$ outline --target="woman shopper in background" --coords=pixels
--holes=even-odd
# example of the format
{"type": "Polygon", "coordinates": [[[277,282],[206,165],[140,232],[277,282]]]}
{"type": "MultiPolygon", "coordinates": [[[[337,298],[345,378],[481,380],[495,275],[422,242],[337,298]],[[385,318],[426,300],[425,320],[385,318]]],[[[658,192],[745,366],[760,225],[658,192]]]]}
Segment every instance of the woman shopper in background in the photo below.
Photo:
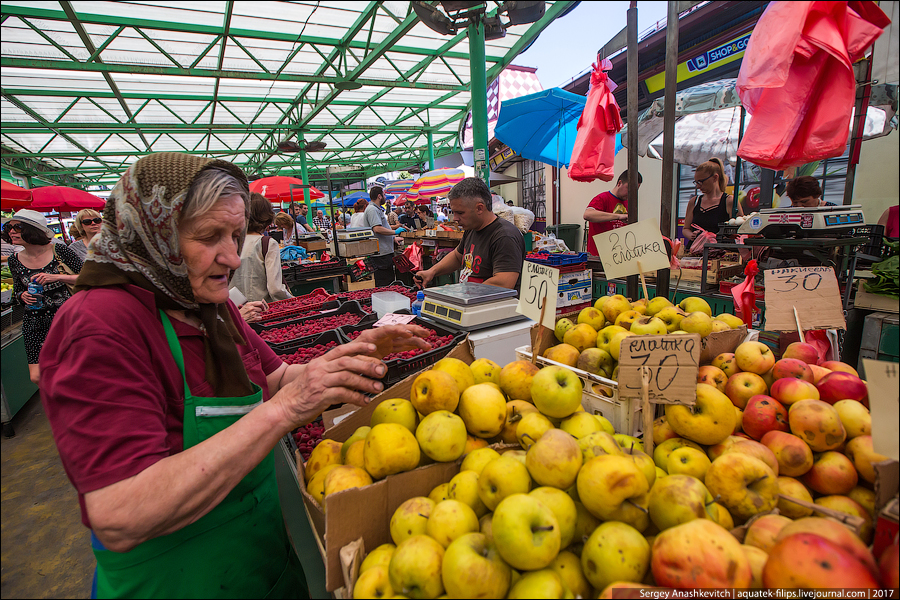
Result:
{"type": "Polygon", "coordinates": [[[23,250],[9,257],[8,265],[13,277],[13,293],[15,300],[26,307],[22,325],[22,331],[31,381],[38,385],[40,380],[39,356],[57,311],[71,296],[67,285],[73,285],[82,267],[82,260],[66,245],[50,243],[54,235],[47,225],[45,216],[33,210],[24,209],[15,213],[6,227],[12,243],[23,247],[23,250]],[[30,283],[42,287],[40,294],[32,294],[29,290],[30,283]],[[65,264],[74,274],[65,273],[61,263],[65,264]]]}
{"type": "Polygon", "coordinates": [[[368,204],[365,200],[361,199],[354,204],[354,213],[350,219],[350,228],[363,228],[366,226],[365,217],[365,211],[368,204]]]}
{"type": "Polygon", "coordinates": [[[87,257],[88,249],[88,244],[101,229],[102,219],[100,213],[92,209],[83,209],[77,213],[75,220],[73,224],[81,237],[69,246],[83,262],[87,257]]]}
{"type": "Polygon", "coordinates": [[[285,530],[276,484],[273,449],[282,437],[339,401],[365,406],[366,395],[384,390],[379,380],[387,370],[380,358],[391,352],[430,347],[422,338],[428,331],[411,325],[374,329],[304,365],[286,365],[240,317],[229,297],[229,273],[238,268],[247,225],[249,186],[243,172],[231,163],[176,153],[157,153],[139,159],[123,175],[104,208],[104,225],[78,282],[79,292],[58,314],[41,359],[45,374],[41,397],[64,468],[79,495],[83,523],[90,528],[96,560],[95,596],[136,598],[297,597],[305,593],[303,574],[285,530]]]}
{"type": "MultiPolygon", "coordinates": [[[[691,226],[696,225],[714,234],[719,232],[719,224],[728,221],[732,216],[734,198],[723,190],[728,186],[721,160],[710,160],[697,167],[694,176],[694,184],[700,194],[690,198],[685,215],[685,220],[682,232],[684,236],[688,241],[687,248],[699,232],[691,226]]],[[[744,214],[739,204],[738,209],[740,215],[744,214]]]]}
{"type": "Polygon", "coordinates": [[[280,254],[278,244],[272,241],[270,237],[263,235],[275,216],[269,201],[261,195],[253,193],[249,202],[247,234],[241,253],[241,265],[233,274],[231,284],[239,289],[249,302],[262,301],[271,302],[292,297],[283,282],[280,254]]]}

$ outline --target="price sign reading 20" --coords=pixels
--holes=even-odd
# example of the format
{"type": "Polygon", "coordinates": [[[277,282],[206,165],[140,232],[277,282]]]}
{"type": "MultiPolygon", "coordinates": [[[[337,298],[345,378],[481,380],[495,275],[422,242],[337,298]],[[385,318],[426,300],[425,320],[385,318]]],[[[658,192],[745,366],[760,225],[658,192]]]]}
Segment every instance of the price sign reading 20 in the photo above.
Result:
{"type": "Polygon", "coordinates": [[[542,324],[551,329],[555,329],[555,322],[558,293],[559,270],[552,267],[531,262],[525,261],[523,265],[518,306],[516,311],[535,321],[540,321],[542,308],[544,312],[542,324]]]}

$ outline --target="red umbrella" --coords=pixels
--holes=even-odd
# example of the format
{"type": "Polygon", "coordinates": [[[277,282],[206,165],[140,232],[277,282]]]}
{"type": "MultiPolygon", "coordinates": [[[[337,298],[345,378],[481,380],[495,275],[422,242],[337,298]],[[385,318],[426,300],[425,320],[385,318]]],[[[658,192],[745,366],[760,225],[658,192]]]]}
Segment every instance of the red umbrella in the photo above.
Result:
{"type": "MultiPolygon", "coordinates": [[[[298,178],[283,176],[272,176],[259,179],[250,183],[250,193],[259,193],[274,202],[279,202],[302,201],[303,197],[303,190],[295,187],[292,194],[291,185],[298,186],[303,186],[302,180],[298,178]]],[[[310,199],[314,200],[324,198],[325,194],[313,186],[309,186],[310,199]]]]}
{"type": "Polygon", "coordinates": [[[27,207],[31,204],[32,194],[30,190],[20,187],[5,180],[2,180],[2,195],[0,195],[0,207],[4,210],[10,210],[27,207]]]}
{"type": "Polygon", "coordinates": [[[33,200],[29,208],[42,212],[76,212],[83,209],[101,210],[105,204],[104,200],[85,191],[79,189],[62,186],[48,186],[31,190],[33,200]]]}

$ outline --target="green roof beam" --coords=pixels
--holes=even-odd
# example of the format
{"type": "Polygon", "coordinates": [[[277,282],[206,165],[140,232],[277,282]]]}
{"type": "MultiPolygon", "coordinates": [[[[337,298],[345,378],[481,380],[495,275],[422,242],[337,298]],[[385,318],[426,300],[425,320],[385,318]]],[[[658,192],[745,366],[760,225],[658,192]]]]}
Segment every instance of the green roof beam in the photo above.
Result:
{"type": "Polygon", "coordinates": [[[87,62],[94,62],[107,47],[111,42],[115,40],[118,36],[126,28],[123,26],[119,26],[116,31],[109,35],[105,41],[98,47],[94,51],[91,55],[87,60],[87,62]]]}

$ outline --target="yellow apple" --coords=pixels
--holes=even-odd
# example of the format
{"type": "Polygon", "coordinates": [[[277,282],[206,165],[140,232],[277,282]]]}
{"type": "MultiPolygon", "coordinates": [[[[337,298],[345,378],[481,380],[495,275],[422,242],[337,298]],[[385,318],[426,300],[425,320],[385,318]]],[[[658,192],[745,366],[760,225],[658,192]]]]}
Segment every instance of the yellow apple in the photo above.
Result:
{"type": "Polygon", "coordinates": [[[484,504],[491,510],[495,510],[502,500],[514,494],[527,494],[531,489],[532,480],[528,470],[524,464],[514,458],[503,455],[501,457],[487,464],[479,475],[478,484],[478,494],[484,504]]]}
{"type": "Polygon", "coordinates": [[[665,324],[668,333],[672,333],[681,329],[681,325],[682,321],[687,314],[679,308],[673,306],[669,306],[659,311],[655,316],[665,324]]]}
{"type": "Polygon", "coordinates": [[[743,320],[736,316],[732,314],[728,313],[721,313],[714,318],[726,323],[732,329],[737,329],[744,325],[743,320]]]}
{"type": "Polygon", "coordinates": [[[650,564],[650,545],[641,533],[627,524],[618,522],[608,522],[602,524],[591,534],[582,551],[581,558],[582,569],[585,576],[594,588],[603,589],[613,582],[626,581],[641,582],[647,574],[650,564]]]}
{"type": "Polygon", "coordinates": [[[359,569],[360,575],[372,567],[380,566],[387,569],[396,546],[390,542],[379,546],[367,554],[359,569]]]}
{"type": "Polygon", "coordinates": [[[537,499],[525,493],[516,493],[505,498],[495,508],[492,520],[492,529],[494,541],[503,559],[515,569],[531,571],[546,568],[559,553],[561,537],[559,524],[552,510],[537,499]]]}
{"type": "Polygon", "coordinates": [[[458,415],[442,410],[431,413],[424,418],[417,428],[416,433],[416,438],[423,452],[430,458],[438,462],[451,462],[460,458],[463,454],[467,440],[466,425],[458,415]]]}
{"type": "Polygon", "coordinates": [[[316,473],[309,481],[307,485],[307,492],[317,501],[320,506],[324,506],[324,489],[325,479],[330,471],[342,465],[339,464],[331,464],[316,472],[316,473]]]}
{"type": "Polygon", "coordinates": [[[309,482],[316,473],[321,469],[329,465],[334,464],[338,465],[342,464],[341,457],[341,452],[342,444],[333,440],[323,439],[316,446],[313,450],[304,466],[305,481],[309,482]]]}
{"type": "Polygon", "coordinates": [[[457,538],[447,547],[442,563],[442,578],[448,597],[455,598],[504,598],[509,590],[511,578],[511,568],[500,556],[496,548],[488,537],[481,533],[469,533],[457,538]]]}
{"type": "Polygon", "coordinates": [[[653,456],[656,466],[668,472],[668,463],[671,453],[676,449],[688,446],[694,448],[699,451],[704,451],[703,447],[693,441],[680,437],[676,437],[665,440],[661,443],[655,446],[653,456]]]}
{"type": "Polygon", "coordinates": [[[735,424],[735,414],[731,400],[724,394],[714,387],[709,385],[700,383],[696,386],[697,401],[694,407],[681,405],[667,404],[665,411],[667,419],[672,429],[682,437],[706,445],[716,444],[724,440],[733,432],[735,424]]]}
{"type": "Polygon", "coordinates": [[[449,499],[449,481],[448,483],[444,483],[437,486],[430,492],[428,498],[432,500],[433,502],[438,503],[443,501],[449,499]]]}
{"type": "Polygon", "coordinates": [[[887,461],[889,457],[874,452],[872,438],[869,434],[855,437],[847,443],[845,451],[846,456],[851,460],[860,477],[866,481],[874,484],[876,480],[875,464],[880,462],[887,461]]]}
{"type": "Polygon", "coordinates": [[[391,587],[396,594],[414,598],[436,598],[445,592],[442,580],[442,563],[444,556],[444,547],[427,535],[416,535],[399,544],[395,550],[389,566],[389,575],[391,587]]]}
{"type": "Polygon", "coordinates": [[[577,598],[588,598],[593,597],[593,590],[591,584],[584,575],[581,564],[581,560],[575,553],[568,551],[561,551],[550,565],[549,569],[553,570],[558,575],[566,589],[577,598]]]}
{"type": "Polygon", "coordinates": [[[578,411],[563,420],[560,424],[560,429],[577,439],[580,439],[592,433],[602,430],[601,424],[595,417],[595,416],[583,411],[578,411]]]}
{"type": "Polygon", "coordinates": [[[579,350],[567,343],[564,343],[549,347],[542,355],[549,360],[573,367],[577,364],[580,354],[579,350]]]}
{"type": "Polygon", "coordinates": [[[500,375],[501,367],[495,362],[485,358],[475,359],[470,366],[473,376],[475,384],[486,383],[496,383],[499,387],[500,381],[500,375]]]}
{"type": "Polygon", "coordinates": [[[451,375],[443,371],[433,369],[422,373],[415,379],[412,387],[410,400],[417,411],[424,416],[439,410],[455,411],[459,401],[460,391],[456,379],[451,375]]]}
{"type": "Polygon", "coordinates": [[[344,464],[347,465],[357,467],[363,469],[365,468],[364,457],[364,452],[365,442],[363,438],[354,442],[349,448],[344,458],[344,464]]]}
{"type": "Polygon", "coordinates": [[[732,453],[722,455],[713,462],[707,471],[705,482],[708,490],[725,506],[736,521],[741,523],[758,514],[770,511],[778,504],[778,484],[776,475],[763,461],[744,454],[732,453]]]}
{"type": "Polygon", "coordinates": [[[344,441],[341,447],[341,459],[342,463],[346,464],[346,455],[350,446],[357,441],[364,440],[368,433],[371,427],[367,426],[362,426],[357,429],[346,441],[344,441]]]}
{"type": "Polygon", "coordinates": [[[601,311],[592,307],[588,307],[580,311],[580,312],[577,318],[577,324],[582,324],[582,323],[590,325],[595,331],[602,329],[605,325],[605,317],[601,311]]]}
{"type": "Polygon", "coordinates": [[[682,320],[680,324],[681,330],[691,333],[697,333],[703,338],[707,337],[713,330],[713,322],[709,315],[701,311],[696,311],[687,314],[682,320]]]}
{"type": "Polygon", "coordinates": [[[697,297],[688,297],[681,301],[678,306],[686,313],[702,312],[711,318],[712,312],[710,306],[704,299],[697,297]]]}
{"type": "Polygon", "coordinates": [[[765,395],[769,389],[763,378],[759,375],[751,372],[738,372],[728,378],[725,386],[724,393],[736,407],[743,409],[747,407],[749,399],[758,395],[765,395]]]}
{"type": "Polygon", "coordinates": [[[703,482],[692,476],[675,474],[670,474],[652,487],[649,494],[649,509],[650,517],[657,528],[661,531],[689,521],[695,519],[707,518],[706,504],[713,504],[713,499],[703,482]]]}
{"type": "Polygon", "coordinates": [[[532,446],[527,450],[526,459],[526,466],[532,478],[538,485],[555,487],[559,489],[565,489],[574,484],[578,473],[582,465],[582,453],[575,438],[565,431],[558,429],[550,429],[532,446]]]}
{"type": "Polygon", "coordinates": [[[617,317],[622,313],[632,309],[631,303],[623,295],[615,295],[608,300],[602,307],[603,314],[607,321],[611,323],[615,323],[617,317]]]}
{"type": "Polygon", "coordinates": [[[779,475],[779,464],[777,458],[772,450],[762,443],[752,440],[743,440],[729,446],[722,454],[739,453],[747,454],[764,462],[774,472],[776,476],[779,475]]]}
{"type": "Polygon", "coordinates": [[[666,323],[656,317],[643,316],[634,320],[629,331],[637,335],[664,335],[668,332],[666,323]]]}
{"type": "Polygon", "coordinates": [[[770,552],[780,531],[786,526],[792,522],[792,519],[782,515],[771,515],[764,515],[753,521],[745,533],[744,544],[756,547],[768,553],[770,552]]]}
{"type": "Polygon", "coordinates": [[[538,500],[553,512],[560,529],[560,548],[566,548],[571,544],[574,538],[577,513],[575,502],[567,493],[557,488],[544,486],[534,489],[528,494],[538,500]]]}
{"type": "MultiPolygon", "coordinates": [[[[629,330],[634,322],[644,315],[638,311],[634,310],[629,310],[619,314],[614,324],[629,330]]],[[[602,328],[598,328],[598,330],[602,328]]]]}
{"type": "Polygon", "coordinates": [[[414,433],[418,422],[418,413],[410,400],[399,399],[389,399],[382,402],[376,407],[372,415],[371,422],[372,427],[381,423],[396,423],[402,425],[414,433]]]}
{"type": "Polygon", "coordinates": [[[563,341],[565,333],[571,329],[575,327],[575,323],[567,318],[561,318],[556,324],[554,331],[555,336],[559,342],[563,341]]]}
{"type": "Polygon", "coordinates": [[[475,384],[474,375],[469,365],[458,359],[449,357],[445,357],[434,364],[431,371],[442,371],[451,375],[457,383],[460,395],[469,387],[475,384]]]}
{"type": "Polygon", "coordinates": [[[609,325],[598,332],[595,342],[596,347],[610,354],[610,343],[615,335],[619,333],[628,331],[623,327],[616,325],[609,325]]]}
{"type": "Polygon", "coordinates": [[[365,572],[361,571],[353,590],[353,599],[378,598],[389,598],[395,595],[390,583],[389,573],[387,565],[379,565],[369,569],[365,572]]]}
{"type": "Polygon", "coordinates": [[[648,303],[648,298],[641,298],[631,303],[632,309],[642,314],[646,314],[648,303]]]}
{"type": "Polygon", "coordinates": [[[644,475],[648,482],[648,486],[652,488],[656,478],[656,467],[652,457],[641,451],[634,450],[634,451],[625,454],[625,456],[631,459],[638,467],[644,475]]]}
{"type": "Polygon", "coordinates": [[[736,362],[734,353],[721,353],[715,357],[711,363],[711,365],[721,369],[729,378],[733,375],[740,371],[736,362]]]}
{"type": "Polygon", "coordinates": [[[559,599],[570,597],[571,592],[567,592],[560,577],[553,569],[547,568],[524,573],[518,580],[514,581],[506,598],[511,600],[540,598],[559,599]]]}
{"type": "Polygon", "coordinates": [[[623,453],[629,454],[635,452],[643,452],[644,447],[642,441],[636,437],[620,433],[613,434],[613,436],[618,445],[622,448],[623,453]]]}
{"type": "Polygon", "coordinates": [[[502,430],[506,420],[506,401],[502,393],[489,384],[476,384],[466,389],[462,394],[458,407],[458,412],[464,423],[466,430],[473,435],[483,438],[491,438],[499,434],[502,430]]]}
{"type": "Polygon", "coordinates": [[[653,436],[654,444],[658,445],[665,441],[665,440],[674,438],[679,436],[671,429],[671,427],[664,415],[654,420],[653,425],[653,436]]]}
{"type": "Polygon", "coordinates": [[[584,351],[586,348],[595,347],[597,339],[597,331],[589,325],[585,323],[580,323],[565,333],[563,342],[575,347],[580,352],[584,351]]]}
{"type": "Polygon", "coordinates": [[[846,399],[836,402],[832,405],[838,414],[842,424],[846,432],[846,436],[848,440],[861,436],[871,435],[871,416],[867,408],[859,401],[846,399]]]}
{"type": "Polygon", "coordinates": [[[478,485],[479,473],[472,471],[462,471],[451,479],[448,494],[450,499],[459,501],[470,507],[479,519],[489,511],[481,500],[478,494],[478,485]]]}
{"type": "Polygon", "coordinates": [[[741,546],[751,566],[752,577],[750,589],[762,589],[764,586],[762,578],[764,566],[768,559],[768,554],[759,548],[745,544],[741,546]]]}
{"type": "Polygon", "coordinates": [[[761,375],[772,369],[776,361],[775,357],[770,348],[761,342],[753,341],[748,341],[740,344],[735,351],[735,358],[737,365],[740,370],[754,373],[761,375]]]}
{"type": "Polygon", "coordinates": [[[704,365],[699,368],[697,382],[700,383],[705,383],[714,386],[721,392],[726,393],[726,385],[729,378],[722,370],[711,365],[704,365]]]}
{"type": "Polygon", "coordinates": [[[366,438],[364,450],[364,458],[365,470],[375,479],[380,479],[390,475],[414,469],[418,466],[420,458],[420,448],[415,436],[404,426],[394,423],[382,423],[373,427],[366,438]]]}
{"type": "Polygon", "coordinates": [[[479,476],[485,465],[501,456],[496,450],[489,447],[485,447],[474,450],[464,458],[460,467],[460,471],[473,471],[479,476]]]}
{"type": "Polygon", "coordinates": [[[392,541],[398,544],[413,536],[426,534],[426,526],[429,518],[436,504],[432,499],[425,497],[413,497],[402,503],[395,511],[391,518],[389,527],[392,541]]]}
{"type": "Polygon", "coordinates": [[[364,487],[372,483],[372,479],[368,473],[364,470],[353,466],[341,466],[330,471],[325,478],[324,483],[324,498],[345,490],[364,487]]]}
{"type": "Polygon", "coordinates": [[[512,400],[506,403],[506,417],[503,428],[500,433],[499,436],[504,443],[511,444],[519,443],[516,434],[518,425],[525,414],[532,412],[538,412],[534,405],[529,402],[521,400],[512,400]]]}
{"type": "Polygon", "coordinates": [[[702,482],[711,463],[706,454],[691,447],[684,447],[675,450],[670,455],[667,463],[669,476],[677,474],[690,476],[695,478],[702,482]]]}
{"type": "Polygon", "coordinates": [[[627,337],[632,336],[637,334],[630,331],[626,331],[618,333],[614,336],[610,342],[609,347],[609,352],[613,358],[617,361],[619,360],[622,340],[627,337]]]}
{"type": "Polygon", "coordinates": [[[576,411],[581,404],[582,392],[582,382],[575,373],[565,368],[550,365],[541,369],[533,378],[531,394],[533,402],[540,412],[549,417],[560,419],[567,417],[576,411]]]}
{"type": "Polygon", "coordinates": [[[543,434],[554,428],[553,423],[545,416],[539,412],[524,414],[518,424],[516,431],[517,440],[526,452],[543,434]]]}
{"type": "Polygon", "coordinates": [[[579,356],[574,366],[579,369],[608,378],[611,374],[615,366],[615,362],[611,355],[606,351],[599,348],[586,348],[579,356]]]}
{"type": "Polygon", "coordinates": [[[734,530],[734,521],[727,509],[722,505],[715,502],[706,506],[707,516],[708,519],[718,524],[728,531],[734,530]]]}
{"type": "Polygon", "coordinates": [[[479,525],[478,518],[470,506],[458,500],[449,499],[435,505],[428,518],[426,525],[426,534],[434,539],[446,549],[454,540],[465,534],[479,531],[479,525]]]}
{"type": "Polygon", "coordinates": [[[593,416],[599,423],[601,427],[601,431],[605,432],[611,435],[615,435],[615,430],[609,419],[599,414],[595,414],[591,416],[593,416]]]}
{"type": "Polygon", "coordinates": [[[531,403],[531,387],[533,376],[539,371],[539,367],[533,364],[530,361],[518,360],[505,365],[500,373],[500,387],[510,400],[523,400],[531,403]]]}
{"type": "Polygon", "coordinates": [[[646,477],[632,460],[626,456],[604,455],[589,460],[582,468],[577,477],[577,487],[579,496],[587,509],[599,519],[608,521],[615,520],[630,524],[639,531],[643,531],[649,523],[647,507],[649,486],[646,477]]]}
{"type": "Polygon", "coordinates": [[[783,496],[797,499],[808,503],[812,503],[813,499],[808,489],[798,480],[794,478],[780,475],[777,479],[778,483],[779,495],[777,506],[781,514],[790,519],[797,519],[809,516],[813,514],[813,510],[786,499],[783,496]]]}
{"type": "Polygon", "coordinates": [[[666,297],[659,296],[652,299],[648,302],[646,314],[650,316],[657,316],[659,312],[660,312],[666,308],[674,306],[666,297]]]}

